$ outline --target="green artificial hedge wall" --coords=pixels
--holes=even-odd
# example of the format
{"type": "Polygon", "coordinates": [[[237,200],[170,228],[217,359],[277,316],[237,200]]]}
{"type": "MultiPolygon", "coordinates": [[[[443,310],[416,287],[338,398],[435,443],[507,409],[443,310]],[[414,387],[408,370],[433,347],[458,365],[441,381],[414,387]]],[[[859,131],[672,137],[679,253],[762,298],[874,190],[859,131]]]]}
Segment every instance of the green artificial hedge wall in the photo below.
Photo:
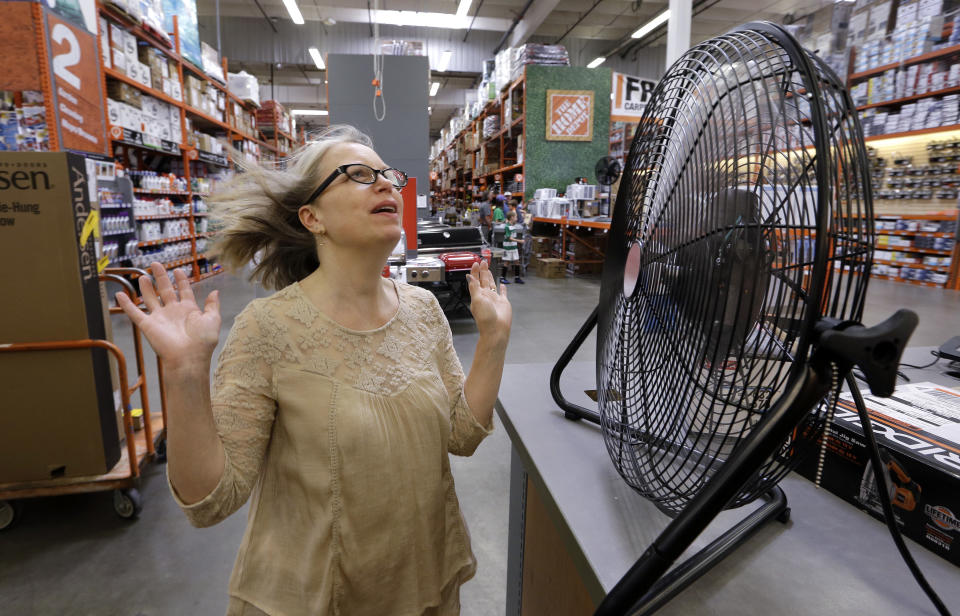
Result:
{"type": "Polygon", "coordinates": [[[610,68],[596,68],[528,65],[526,69],[526,98],[525,105],[526,139],[524,161],[524,200],[531,199],[536,188],[554,188],[561,192],[578,177],[586,177],[590,183],[595,183],[594,166],[599,159],[609,154],[611,72],[610,68]],[[546,90],[591,90],[595,91],[592,141],[549,141],[545,140],[546,124],[546,90]]]}

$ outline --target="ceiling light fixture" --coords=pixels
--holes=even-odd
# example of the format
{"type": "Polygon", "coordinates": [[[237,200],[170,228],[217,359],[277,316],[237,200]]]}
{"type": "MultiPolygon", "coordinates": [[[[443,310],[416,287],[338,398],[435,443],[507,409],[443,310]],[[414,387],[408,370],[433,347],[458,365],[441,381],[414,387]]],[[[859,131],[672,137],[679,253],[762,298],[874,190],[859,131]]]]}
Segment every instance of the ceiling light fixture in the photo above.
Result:
{"type": "Polygon", "coordinates": [[[434,82],[431,84],[430,91],[430,96],[432,97],[436,95],[440,87],[440,83],[438,82],[434,82]]]}
{"type": "Polygon", "coordinates": [[[292,115],[313,116],[326,116],[329,114],[328,110],[304,109],[294,109],[290,111],[292,115]]]}
{"type": "Polygon", "coordinates": [[[638,39],[643,37],[664,23],[668,21],[669,17],[669,9],[659,14],[650,21],[631,34],[631,38],[638,39]]]}
{"type": "Polygon", "coordinates": [[[468,14],[470,7],[472,3],[472,0],[460,0],[456,14],[456,16],[461,18],[466,16],[468,14]]]}
{"type": "Polygon", "coordinates": [[[408,26],[453,29],[467,29],[470,20],[466,17],[460,17],[454,14],[411,11],[379,10],[374,13],[373,21],[382,25],[408,26]]]}
{"type": "Polygon", "coordinates": [[[308,51],[316,66],[318,70],[325,70],[325,65],[322,57],[317,47],[310,47],[308,51]]]}
{"type": "Polygon", "coordinates": [[[445,50],[441,53],[441,57],[437,67],[437,72],[446,72],[449,66],[450,61],[452,57],[453,52],[450,50],[445,50]]]}
{"type": "Polygon", "coordinates": [[[302,25],[305,23],[302,15],[297,5],[295,0],[283,0],[283,4],[287,9],[290,16],[293,22],[298,25],[302,25]]]}
{"type": "Polygon", "coordinates": [[[587,68],[595,68],[599,66],[605,62],[606,58],[602,56],[596,58],[588,64],[587,63],[587,68]]]}

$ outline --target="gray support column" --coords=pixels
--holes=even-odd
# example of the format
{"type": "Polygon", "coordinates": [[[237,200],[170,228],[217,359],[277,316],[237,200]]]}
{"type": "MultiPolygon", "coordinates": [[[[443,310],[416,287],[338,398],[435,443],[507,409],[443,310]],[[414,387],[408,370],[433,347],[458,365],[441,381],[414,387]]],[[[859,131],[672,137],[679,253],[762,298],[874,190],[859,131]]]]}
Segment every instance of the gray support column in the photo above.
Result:
{"type": "Polygon", "coordinates": [[[669,0],[669,9],[670,13],[668,22],[667,41],[666,65],[668,69],[690,46],[690,35],[692,16],[692,0],[669,0]]]}

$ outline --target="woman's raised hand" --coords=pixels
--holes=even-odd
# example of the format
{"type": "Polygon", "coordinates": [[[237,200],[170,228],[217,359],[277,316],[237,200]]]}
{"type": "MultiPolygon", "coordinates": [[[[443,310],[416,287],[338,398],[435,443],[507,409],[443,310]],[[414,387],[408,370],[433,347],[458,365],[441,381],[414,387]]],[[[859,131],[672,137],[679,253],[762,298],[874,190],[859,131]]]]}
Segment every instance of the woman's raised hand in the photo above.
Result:
{"type": "Polygon", "coordinates": [[[512,308],[507,298],[507,291],[506,286],[502,284],[498,292],[495,279],[489,269],[487,262],[483,260],[480,264],[474,263],[468,276],[468,285],[471,297],[470,309],[477,324],[478,330],[481,335],[488,335],[502,338],[504,342],[508,339],[512,322],[512,308]]]}
{"type": "Polygon", "coordinates": [[[205,365],[211,358],[218,341],[221,322],[218,291],[213,291],[207,296],[203,311],[199,308],[186,274],[179,270],[175,271],[176,287],[170,282],[165,269],[160,263],[153,262],[151,268],[156,287],[147,276],[140,276],[139,281],[140,291],[149,313],[142,312],[125,293],[116,293],[117,303],[147,338],[157,355],[171,367],[188,367],[192,365],[205,365]]]}

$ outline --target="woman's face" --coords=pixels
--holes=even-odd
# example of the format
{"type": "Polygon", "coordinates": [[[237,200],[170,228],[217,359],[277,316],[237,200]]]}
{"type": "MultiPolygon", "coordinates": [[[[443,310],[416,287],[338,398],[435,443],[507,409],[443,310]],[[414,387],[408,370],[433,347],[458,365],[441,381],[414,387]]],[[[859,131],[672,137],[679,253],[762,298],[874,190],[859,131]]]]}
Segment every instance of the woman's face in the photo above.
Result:
{"type": "MultiPolygon", "coordinates": [[[[363,184],[352,180],[345,174],[339,174],[313,203],[313,209],[329,241],[336,245],[355,247],[377,245],[393,247],[399,241],[402,227],[403,200],[398,188],[378,173],[374,184],[363,184]]],[[[361,163],[379,171],[388,167],[371,148],[355,143],[339,143],[332,146],[323,159],[317,174],[318,182],[324,180],[339,167],[346,164],[361,163]]]]}

